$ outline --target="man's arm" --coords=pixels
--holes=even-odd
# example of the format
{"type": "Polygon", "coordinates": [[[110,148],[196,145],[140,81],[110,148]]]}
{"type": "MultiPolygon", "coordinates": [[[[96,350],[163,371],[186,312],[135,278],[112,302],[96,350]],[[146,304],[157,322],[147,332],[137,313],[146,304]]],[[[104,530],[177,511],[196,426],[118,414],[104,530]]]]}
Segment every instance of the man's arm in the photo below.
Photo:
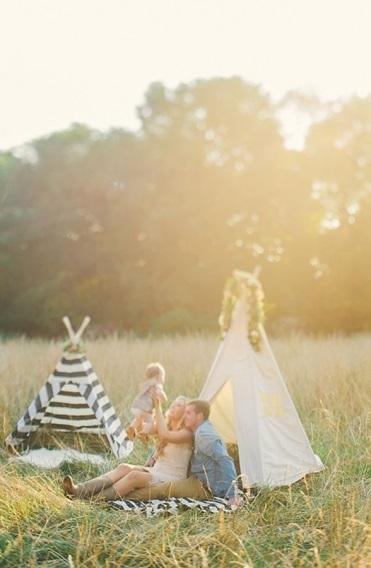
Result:
{"type": "Polygon", "coordinates": [[[235,484],[237,477],[237,475],[232,457],[228,453],[225,446],[220,438],[216,437],[211,433],[206,433],[199,437],[197,444],[200,450],[217,464],[218,469],[222,470],[223,479],[229,486],[225,496],[229,499],[228,504],[234,509],[242,503],[241,499],[235,494],[235,484]]]}

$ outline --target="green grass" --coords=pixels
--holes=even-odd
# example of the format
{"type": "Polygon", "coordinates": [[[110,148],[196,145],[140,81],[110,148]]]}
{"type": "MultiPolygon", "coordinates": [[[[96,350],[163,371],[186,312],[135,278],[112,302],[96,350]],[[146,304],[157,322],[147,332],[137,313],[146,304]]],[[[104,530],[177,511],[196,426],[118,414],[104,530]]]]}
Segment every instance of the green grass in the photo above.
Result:
{"type": "MultiPolygon", "coordinates": [[[[174,515],[147,517],[110,509],[104,505],[67,501],[61,491],[61,477],[70,472],[78,481],[105,471],[102,467],[81,463],[63,464],[56,470],[41,470],[31,465],[8,461],[5,451],[0,457],[0,566],[90,567],[272,567],[365,567],[370,565],[370,445],[369,432],[371,359],[369,355],[371,336],[361,335],[347,338],[339,336],[319,339],[297,336],[272,340],[272,346],[313,447],[327,466],[326,470],[285,488],[263,489],[259,496],[242,509],[228,514],[209,514],[193,510],[174,515]]],[[[130,404],[147,361],[160,360],[168,370],[167,389],[170,397],[182,392],[193,396],[199,392],[216,351],[217,342],[213,337],[196,336],[141,340],[133,338],[98,340],[88,344],[88,356],[124,423],[130,418],[130,404]]],[[[1,442],[5,439],[60,357],[60,346],[54,343],[20,340],[0,343],[0,386],[1,442]]],[[[137,446],[128,461],[142,463],[147,450],[137,446]]]]}

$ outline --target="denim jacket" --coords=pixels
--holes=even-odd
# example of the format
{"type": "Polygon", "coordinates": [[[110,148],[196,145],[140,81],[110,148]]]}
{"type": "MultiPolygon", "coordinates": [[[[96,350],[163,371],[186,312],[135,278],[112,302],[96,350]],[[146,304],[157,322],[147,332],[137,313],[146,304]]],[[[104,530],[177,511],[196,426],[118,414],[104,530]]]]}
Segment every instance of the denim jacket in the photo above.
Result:
{"type": "Polygon", "coordinates": [[[232,483],[237,477],[233,460],[228,453],[225,444],[218,433],[209,420],[204,420],[196,430],[194,434],[194,451],[191,460],[191,472],[193,476],[200,479],[210,490],[214,496],[231,498],[234,497],[234,488],[232,483]]]}

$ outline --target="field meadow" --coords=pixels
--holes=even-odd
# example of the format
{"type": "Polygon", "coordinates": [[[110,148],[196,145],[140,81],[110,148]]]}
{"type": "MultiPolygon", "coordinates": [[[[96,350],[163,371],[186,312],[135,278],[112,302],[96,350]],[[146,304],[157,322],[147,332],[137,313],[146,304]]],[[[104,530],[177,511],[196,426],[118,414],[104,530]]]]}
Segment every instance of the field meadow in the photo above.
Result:
{"type": "MultiPolygon", "coordinates": [[[[194,510],[172,515],[149,517],[113,510],[102,504],[70,501],[63,496],[60,479],[67,473],[72,473],[77,482],[106,471],[118,462],[113,459],[104,467],[80,462],[64,463],[54,470],[43,470],[29,464],[10,461],[4,450],[0,450],[0,567],[31,567],[35,566],[56,567],[221,567],[365,567],[371,565],[370,540],[371,493],[370,476],[371,335],[362,334],[347,337],[339,335],[319,338],[297,335],[272,339],[271,345],[314,450],[326,465],[326,470],[288,487],[271,489],[263,488],[258,496],[239,510],[230,513],[212,514],[194,510]]],[[[124,425],[130,420],[130,406],[147,362],[161,360],[167,371],[166,388],[170,399],[180,393],[194,398],[199,393],[218,347],[217,338],[206,335],[138,339],[132,336],[87,340],[87,355],[124,425]]],[[[1,446],[61,357],[61,343],[19,338],[0,341],[0,384],[1,446]]],[[[135,463],[144,461],[149,450],[137,445],[127,461],[135,463]]]]}

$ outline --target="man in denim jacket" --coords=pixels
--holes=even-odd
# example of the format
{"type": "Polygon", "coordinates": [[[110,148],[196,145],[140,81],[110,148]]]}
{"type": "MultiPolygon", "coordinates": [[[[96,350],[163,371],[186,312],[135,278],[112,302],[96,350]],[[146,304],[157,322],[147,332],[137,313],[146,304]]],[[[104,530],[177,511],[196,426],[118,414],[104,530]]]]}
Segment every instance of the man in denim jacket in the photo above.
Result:
{"type": "Polygon", "coordinates": [[[127,499],[145,500],[174,497],[187,497],[199,499],[209,499],[213,496],[227,498],[230,506],[234,507],[240,505],[240,500],[235,494],[235,487],[233,483],[237,477],[233,459],[229,456],[225,444],[216,430],[209,420],[210,406],[207,401],[199,400],[193,400],[187,404],[184,416],[184,423],[194,434],[194,449],[190,464],[191,475],[184,480],[162,483],[158,485],[133,491],[126,496],[127,499]]]}

